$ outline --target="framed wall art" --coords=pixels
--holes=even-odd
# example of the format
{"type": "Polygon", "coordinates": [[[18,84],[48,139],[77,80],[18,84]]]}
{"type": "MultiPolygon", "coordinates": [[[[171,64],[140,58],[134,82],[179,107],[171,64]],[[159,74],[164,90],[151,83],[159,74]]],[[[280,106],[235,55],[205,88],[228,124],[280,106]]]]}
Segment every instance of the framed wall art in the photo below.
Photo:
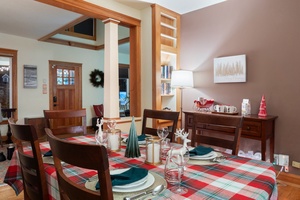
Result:
{"type": "Polygon", "coordinates": [[[31,65],[24,65],[24,88],[37,88],[37,66],[31,65]]]}
{"type": "Polygon", "coordinates": [[[215,58],[214,61],[214,83],[221,83],[242,82],[246,82],[246,55],[236,55],[238,56],[234,56],[215,58]]]}

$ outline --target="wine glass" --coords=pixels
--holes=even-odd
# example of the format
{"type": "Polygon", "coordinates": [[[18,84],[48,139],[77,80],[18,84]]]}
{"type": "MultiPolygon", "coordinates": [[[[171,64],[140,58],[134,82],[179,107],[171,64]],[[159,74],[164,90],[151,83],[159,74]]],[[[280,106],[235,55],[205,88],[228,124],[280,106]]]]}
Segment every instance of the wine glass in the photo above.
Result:
{"type": "Polygon", "coordinates": [[[107,125],[110,130],[114,130],[116,126],[116,120],[108,120],[107,123],[107,125]]]}
{"type": "Polygon", "coordinates": [[[168,128],[166,127],[158,127],[157,130],[157,134],[162,140],[163,142],[167,136],[168,136],[169,132],[168,128]]]}
{"type": "Polygon", "coordinates": [[[161,157],[164,161],[167,157],[167,155],[169,151],[171,148],[170,140],[169,138],[165,138],[161,143],[161,157]]]}
{"type": "Polygon", "coordinates": [[[187,188],[181,186],[182,179],[184,172],[184,167],[188,161],[189,159],[189,149],[182,146],[173,146],[170,151],[168,156],[166,160],[165,171],[165,178],[169,184],[176,185],[169,189],[174,193],[179,194],[185,194],[188,192],[187,188]],[[181,155],[180,151],[181,152],[183,153],[181,155]]]}

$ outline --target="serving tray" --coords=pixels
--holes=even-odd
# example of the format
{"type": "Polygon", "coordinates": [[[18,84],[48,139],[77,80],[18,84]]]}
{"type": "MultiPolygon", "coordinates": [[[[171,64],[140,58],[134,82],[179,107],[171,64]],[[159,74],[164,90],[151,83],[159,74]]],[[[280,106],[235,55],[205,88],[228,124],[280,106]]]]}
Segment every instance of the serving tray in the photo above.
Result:
{"type": "Polygon", "coordinates": [[[213,114],[217,114],[230,115],[237,115],[240,113],[236,112],[232,113],[218,112],[210,112],[213,114]]]}

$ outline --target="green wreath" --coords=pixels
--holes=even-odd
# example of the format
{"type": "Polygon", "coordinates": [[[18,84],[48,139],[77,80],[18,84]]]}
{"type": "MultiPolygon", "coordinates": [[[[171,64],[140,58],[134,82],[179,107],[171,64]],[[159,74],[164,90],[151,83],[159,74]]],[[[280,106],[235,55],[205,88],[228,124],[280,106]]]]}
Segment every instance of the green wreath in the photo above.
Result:
{"type": "Polygon", "coordinates": [[[96,69],[90,73],[90,81],[94,87],[99,87],[99,86],[103,87],[104,83],[104,73],[101,71],[96,69]]]}

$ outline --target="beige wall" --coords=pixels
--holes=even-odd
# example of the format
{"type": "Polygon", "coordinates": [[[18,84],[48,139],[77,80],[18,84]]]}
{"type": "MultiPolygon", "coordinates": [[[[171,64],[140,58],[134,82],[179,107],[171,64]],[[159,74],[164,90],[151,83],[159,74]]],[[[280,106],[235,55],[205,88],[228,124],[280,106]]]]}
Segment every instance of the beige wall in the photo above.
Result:
{"type": "MultiPolygon", "coordinates": [[[[300,80],[299,75],[300,71],[299,64],[300,34],[299,17],[300,1],[296,0],[283,1],[279,0],[229,0],[223,3],[183,15],[181,23],[181,64],[182,68],[194,70],[195,88],[184,90],[183,109],[190,110],[194,99],[198,97],[213,98],[218,103],[235,105],[240,110],[242,98],[249,98],[252,105],[252,113],[257,115],[262,94],[266,96],[267,111],[269,115],[279,115],[276,121],[275,146],[275,153],[288,154],[290,158],[290,165],[292,160],[300,161],[300,129],[299,116],[300,108],[299,104],[300,100],[300,80]],[[246,54],[247,76],[247,83],[213,84],[213,58],[236,55],[246,54]]],[[[259,146],[253,141],[243,143],[245,150],[253,149],[256,151],[259,146]]],[[[299,170],[293,168],[292,173],[300,174],[299,170]]]]}

